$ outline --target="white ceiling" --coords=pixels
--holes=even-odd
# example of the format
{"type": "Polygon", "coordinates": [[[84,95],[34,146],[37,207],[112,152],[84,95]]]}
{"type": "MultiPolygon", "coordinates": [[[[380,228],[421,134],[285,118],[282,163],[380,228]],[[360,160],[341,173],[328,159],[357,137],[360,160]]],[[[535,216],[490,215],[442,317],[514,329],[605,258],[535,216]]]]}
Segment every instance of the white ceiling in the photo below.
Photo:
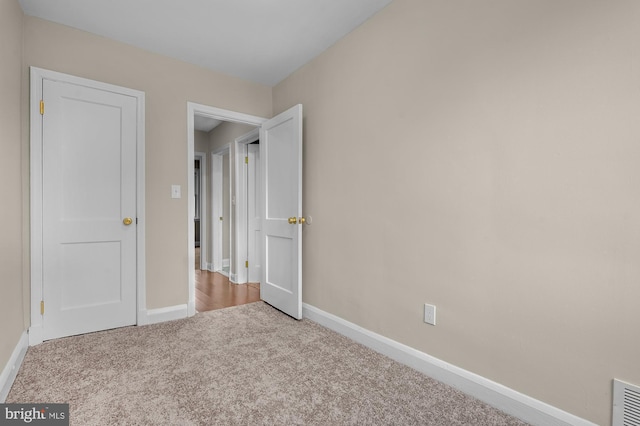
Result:
{"type": "Polygon", "coordinates": [[[272,86],[318,55],[391,2],[393,0],[19,0],[25,13],[93,33],[250,81],[272,86]]]}
{"type": "Polygon", "coordinates": [[[194,115],[194,129],[200,131],[209,132],[223,122],[213,118],[198,115],[194,115]]]}

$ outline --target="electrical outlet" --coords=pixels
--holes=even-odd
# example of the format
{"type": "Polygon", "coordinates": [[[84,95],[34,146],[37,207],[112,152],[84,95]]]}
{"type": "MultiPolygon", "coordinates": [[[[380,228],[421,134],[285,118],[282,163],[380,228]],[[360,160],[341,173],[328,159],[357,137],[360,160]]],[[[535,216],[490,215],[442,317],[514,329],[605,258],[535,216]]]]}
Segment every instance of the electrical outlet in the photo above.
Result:
{"type": "Polygon", "coordinates": [[[424,322],[435,326],[436,324],[436,307],[435,305],[425,304],[424,307],[424,322]]]}

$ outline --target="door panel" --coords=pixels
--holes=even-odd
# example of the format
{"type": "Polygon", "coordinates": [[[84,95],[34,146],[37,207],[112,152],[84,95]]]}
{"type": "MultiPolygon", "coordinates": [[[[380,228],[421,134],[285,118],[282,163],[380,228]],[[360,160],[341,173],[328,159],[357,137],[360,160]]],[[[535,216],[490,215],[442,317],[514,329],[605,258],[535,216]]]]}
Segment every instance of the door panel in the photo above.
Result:
{"type": "Polygon", "coordinates": [[[270,256],[267,261],[267,273],[266,280],[274,287],[287,293],[292,294],[295,289],[294,284],[295,277],[290,270],[290,265],[295,262],[295,244],[292,243],[293,238],[289,237],[280,237],[271,235],[266,238],[268,253],[276,253],[282,256],[270,256]]]}
{"type": "Polygon", "coordinates": [[[286,121],[273,126],[268,132],[271,142],[268,147],[268,156],[265,161],[267,169],[273,171],[268,176],[267,189],[268,197],[266,207],[267,216],[272,219],[286,219],[298,211],[296,192],[298,183],[297,175],[297,161],[296,136],[294,132],[295,124],[292,117],[287,117],[286,121]]]}
{"type": "Polygon", "coordinates": [[[43,316],[43,340],[134,324],[136,320],[136,172],[137,100],[133,97],[84,86],[43,79],[43,97],[46,109],[43,117],[43,164],[43,299],[45,303],[45,312],[43,316]],[[122,222],[125,217],[132,217],[132,224],[127,226],[122,222]]]}
{"type": "Polygon", "coordinates": [[[302,105],[297,105],[263,124],[260,133],[260,152],[262,164],[263,209],[262,262],[261,299],[298,320],[302,318],[302,233],[298,218],[302,216],[302,105]],[[289,223],[289,218],[296,218],[296,223],[289,223]]]}
{"type": "MultiPolygon", "coordinates": [[[[82,99],[61,97],[58,102],[47,102],[48,109],[45,123],[50,124],[49,118],[58,112],[50,109],[57,106],[61,113],[59,117],[61,121],[57,127],[64,138],[64,145],[57,148],[57,165],[61,171],[60,182],[61,187],[74,190],[61,190],[62,200],[62,221],[106,219],[120,216],[121,205],[119,185],[103,185],[100,189],[105,192],[96,192],[93,180],[86,177],[95,175],[107,182],[117,182],[120,176],[122,151],[119,144],[111,143],[100,143],[94,138],[99,135],[102,140],[115,141],[119,139],[121,109],[89,102],[82,99]]],[[[49,93],[45,89],[45,97],[49,93]]],[[[48,126],[45,131],[52,127],[48,126]]]]}
{"type": "Polygon", "coordinates": [[[61,303],[60,310],[65,311],[81,308],[87,308],[103,304],[118,303],[122,298],[122,290],[120,284],[121,269],[119,267],[122,255],[120,242],[110,242],[70,243],[64,243],[59,246],[58,258],[60,263],[61,277],[60,295],[61,303]],[[116,265],[111,267],[104,267],[104,265],[116,265]]]}

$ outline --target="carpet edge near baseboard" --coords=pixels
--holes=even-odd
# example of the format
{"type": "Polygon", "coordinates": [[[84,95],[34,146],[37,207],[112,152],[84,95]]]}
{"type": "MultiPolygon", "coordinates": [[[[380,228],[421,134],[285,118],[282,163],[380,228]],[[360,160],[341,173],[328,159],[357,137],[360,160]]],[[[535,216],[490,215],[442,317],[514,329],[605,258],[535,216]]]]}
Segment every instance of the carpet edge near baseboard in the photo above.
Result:
{"type": "Polygon", "coordinates": [[[394,360],[410,367],[459,390],[509,414],[533,425],[566,426],[598,426],[593,423],[493,381],[422,352],[403,344],[373,332],[309,304],[303,302],[303,318],[308,319],[334,331],[394,360]]]}
{"type": "Polygon", "coordinates": [[[28,334],[25,330],[21,335],[7,363],[0,374],[0,403],[4,403],[15,380],[26,354],[29,345],[28,334]]]}
{"type": "MultiPolygon", "coordinates": [[[[319,324],[414,369],[455,388],[507,413],[534,425],[556,425],[597,426],[586,420],[500,384],[383,336],[306,303],[303,306],[303,317],[319,324]]],[[[0,376],[0,403],[4,403],[23,361],[29,345],[28,334],[25,330],[22,334],[0,376]]],[[[156,312],[156,314],[169,314],[167,319],[177,319],[183,316],[185,306],[178,306],[168,312],[156,312]]],[[[162,322],[164,315],[157,315],[152,323],[162,322]]]]}

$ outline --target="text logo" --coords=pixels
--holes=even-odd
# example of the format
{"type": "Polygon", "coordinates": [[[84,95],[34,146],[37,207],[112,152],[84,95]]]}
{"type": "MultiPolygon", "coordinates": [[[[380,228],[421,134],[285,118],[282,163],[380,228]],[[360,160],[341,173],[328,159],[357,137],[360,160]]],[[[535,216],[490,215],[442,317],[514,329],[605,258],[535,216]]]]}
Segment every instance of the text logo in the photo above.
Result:
{"type": "Polygon", "coordinates": [[[69,404],[0,404],[0,426],[13,425],[64,426],[69,426],[69,404]]]}

